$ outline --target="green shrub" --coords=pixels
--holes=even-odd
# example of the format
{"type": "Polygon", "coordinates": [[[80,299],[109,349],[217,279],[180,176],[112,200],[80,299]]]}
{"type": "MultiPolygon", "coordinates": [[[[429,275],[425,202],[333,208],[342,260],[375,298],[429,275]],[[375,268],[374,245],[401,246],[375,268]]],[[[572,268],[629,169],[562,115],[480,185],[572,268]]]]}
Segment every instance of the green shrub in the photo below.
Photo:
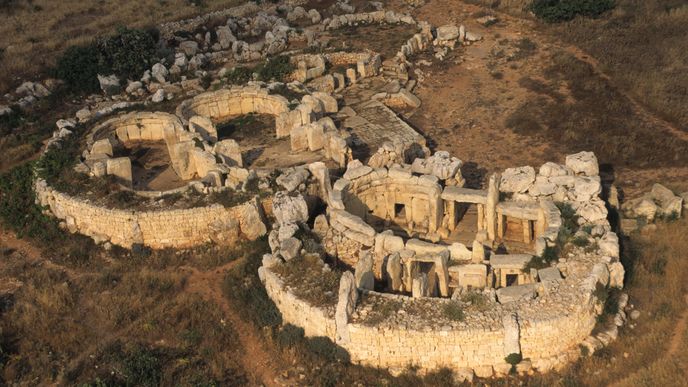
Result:
{"type": "Polygon", "coordinates": [[[146,386],[159,386],[161,379],[161,363],[157,356],[153,351],[143,348],[138,348],[127,355],[124,361],[124,372],[126,377],[127,385],[146,386]]]}
{"type": "Polygon", "coordinates": [[[155,62],[156,46],[156,42],[151,34],[143,30],[134,29],[130,29],[122,27],[118,30],[116,35],[106,38],[102,38],[97,40],[96,44],[100,52],[101,61],[109,65],[109,69],[114,73],[123,78],[136,79],[140,78],[145,70],[151,67],[155,62]]]}
{"type": "Polygon", "coordinates": [[[26,163],[11,170],[4,174],[0,175],[0,217],[4,225],[14,231],[20,236],[27,236],[44,241],[54,241],[60,238],[61,233],[55,220],[44,215],[41,208],[35,204],[35,195],[33,187],[33,163],[26,163]]]}
{"type": "Polygon", "coordinates": [[[599,16],[603,13],[615,7],[615,0],[534,0],[528,8],[539,18],[550,23],[554,23],[571,20],[580,15],[581,16],[595,17],[599,16]]]}
{"type": "Polygon", "coordinates": [[[96,92],[99,88],[99,83],[97,79],[97,74],[103,72],[107,72],[107,67],[101,61],[100,53],[97,47],[93,44],[85,46],[73,46],[68,48],[57,61],[55,71],[55,76],[63,80],[72,89],[76,91],[91,92],[96,92]]]}
{"type": "Polygon", "coordinates": [[[458,303],[454,302],[448,302],[443,307],[443,313],[445,317],[453,321],[463,321],[465,317],[463,309],[458,303]]]}
{"type": "Polygon", "coordinates": [[[96,75],[101,74],[107,75],[113,73],[122,78],[137,79],[156,61],[157,39],[160,33],[153,29],[143,30],[121,28],[113,36],[96,39],[93,43],[83,46],[70,46],[58,60],[54,72],[55,76],[65,81],[72,90],[82,92],[95,92],[100,88],[96,75]]]}
{"type": "Polygon", "coordinates": [[[507,356],[506,356],[504,360],[509,364],[513,365],[514,366],[521,362],[523,358],[521,354],[517,353],[512,353],[507,356]]]}
{"type": "Polygon", "coordinates": [[[264,63],[258,66],[256,70],[259,80],[265,81],[269,81],[273,80],[278,81],[284,81],[287,75],[291,74],[295,67],[292,65],[288,56],[284,55],[280,55],[269,59],[264,63]]]}
{"type": "Polygon", "coordinates": [[[253,75],[253,70],[245,67],[236,67],[227,73],[226,77],[229,83],[234,84],[240,85],[245,83],[252,79],[253,75]]]}

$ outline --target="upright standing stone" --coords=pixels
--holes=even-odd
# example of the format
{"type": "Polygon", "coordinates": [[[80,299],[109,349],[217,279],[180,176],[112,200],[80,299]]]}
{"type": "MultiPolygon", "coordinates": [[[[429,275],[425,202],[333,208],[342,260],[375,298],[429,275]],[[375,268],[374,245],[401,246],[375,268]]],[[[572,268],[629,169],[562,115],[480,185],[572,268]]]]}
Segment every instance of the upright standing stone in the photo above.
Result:
{"type": "Polygon", "coordinates": [[[508,356],[512,354],[521,354],[520,341],[520,330],[518,322],[518,317],[516,313],[512,313],[503,316],[502,320],[505,334],[504,343],[504,357],[508,356]]]}
{"type": "Polygon", "coordinates": [[[340,277],[340,285],[338,295],[338,301],[335,316],[335,323],[337,334],[337,342],[348,342],[350,339],[348,329],[348,323],[349,319],[353,313],[358,299],[358,292],[355,283],[354,275],[349,270],[340,277]]]}
{"type": "Polygon", "coordinates": [[[488,191],[485,211],[488,240],[493,241],[496,239],[497,229],[497,216],[496,207],[499,200],[499,188],[500,174],[493,174],[490,178],[488,184],[488,191]]]}
{"type": "Polygon", "coordinates": [[[474,263],[482,263],[485,258],[485,250],[484,245],[480,242],[476,240],[474,240],[472,246],[472,255],[471,255],[473,264],[474,263]]]}
{"type": "Polygon", "coordinates": [[[394,253],[388,257],[386,268],[388,277],[388,285],[391,291],[403,291],[402,272],[402,268],[400,260],[400,257],[398,253],[394,253]]]}
{"type": "Polygon", "coordinates": [[[413,278],[412,285],[412,297],[417,298],[426,297],[428,292],[428,278],[426,273],[420,273],[413,278]]]}
{"type": "Polygon", "coordinates": [[[372,270],[373,268],[373,258],[370,252],[363,252],[355,266],[355,283],[357,288],[361,289],[370,290],[374,290],[374,275],[372,270]]]}

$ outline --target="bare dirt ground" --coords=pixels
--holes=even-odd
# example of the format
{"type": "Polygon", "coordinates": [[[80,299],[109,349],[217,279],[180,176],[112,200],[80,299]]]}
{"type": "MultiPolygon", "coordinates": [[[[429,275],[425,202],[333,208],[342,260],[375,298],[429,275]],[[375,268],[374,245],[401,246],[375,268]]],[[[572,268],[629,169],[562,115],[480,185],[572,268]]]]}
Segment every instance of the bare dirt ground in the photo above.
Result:
{"type": "Polygon", "coordinates": [[[239,334],[240,343],[246,354],[239,359],[244,369],[252,375],[254,385],[261,384],[268,387],[275,387],[287,384],[280,377],[275,364],[272,360],[273,356],[265,346],[265,342],[259,337],[259,333],[255,327],[238,317],[234,307],[227,299],[222,292],[222,282],[227,272],[240,263],[240,259],[209,271],[201,271],[192,267],[184,267],[190,274],[187,281],[186,291],[199,294],[206,300],[220,307],[224,315],[239,334]]]}
{"type": "MultiPolygon", "coordinates": [[[[534,22],[491,11],[500,21],[486,28],[475,21],[475,17],[484,14],[485,8],[446,0],[434,0],[413,13],[418,19],[430,21],[434,26],[449,23],[465,24],[468,30],[482,35],[484,39],[476,44],[456,49],[444,62],[439,62],[430,57],[426,59],[432,65],[416,67],[420,70],[420,82],[414,91],[424,103],[418,110],[401,112],[403,116],[426,135],[436,150],[446,150],[467,162],[476,164],[488,173],[517,165],[539,165],[550,160],[563,161],[564,155],[583,149],[562,149],[555,138],[518,134],[506,124],[507,118],[522,105],[538,96],[518,82],[524,77],[541,80],[554,52],[564,51],[591,65],[600,81],[613,82],[611,78],[601,71],[595,59],[575,47],[560,42],[537,27],[534,22]],[[519,52],[518,46],[524,39],[533,43],[535,48],[528,52],[519,52]]],[[[688,169],[679,161],[655,167],[645,168],[614,165],[615,182],[623,186],[627,195],[632,196],[648,188],[653,183],[659,181],[679,191],[688,189],[688,169]]],[[[629,95],[621,94],[629,101],[636,118],[655,128],[657,135],[685,141],[688,137],[685,133],[645,109],[629,95]]],[[[568,100],[572,97],[566,88],[555,91],[568,100]]],[[[597,154],[601,161],[605,163],[605,154],[597,154]]]]}

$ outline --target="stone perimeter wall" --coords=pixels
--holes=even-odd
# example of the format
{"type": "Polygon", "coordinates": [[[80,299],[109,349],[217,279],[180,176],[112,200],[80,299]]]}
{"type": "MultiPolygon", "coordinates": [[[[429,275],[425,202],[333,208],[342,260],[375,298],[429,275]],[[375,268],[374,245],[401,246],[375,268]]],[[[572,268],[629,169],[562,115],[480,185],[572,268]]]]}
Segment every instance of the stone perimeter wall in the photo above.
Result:
{"type": "Polygon", "coordinates": [[[240,230],[245,233],[249,230],[251,219],[245,216],[249,208],[256,209],[257,203],[252,201],[236,207],[226,208],[219,204],[203,207],[187,209],[140,212],[136,211],[104,208],[54,190],[43,179],[37,179],[35,186],[37,198],[41,205],[48,207],[54,216],[65,221],[69,229],[91,237],[98,241],[109,240],[111,243],[131,249],[133,244],[138,243],[157,249],[170,247],[181,248],[189,247],[209,242],[218,225],[223,225],[228,219],[240,219],[240,230]]]}
{"type": "MultiPolygon", "coordinates": [[[[335,318],[324,309],[313,306],[298,298],[285,287],[281,278],[264,265],[260,270],[268,294],[278,307],[285,323],[289,323],[303,328],[307,336],[326,336],[348,351],[354,363],[400,371],[411,365],[419,366],[425,372],[445,367],[461,372],[470,369],[480,376],[491,376],[493,372],[500,373],[508,372],[504,359],[507,334],[501,322],[488,326],[468,323],[458,328],[448,327],[428,327],[421,329],[404,326],[369,326],[357,323],[347,323],[349,341],[338,340],[335,318]]],[[[519,342],[523,356],[532,362],[533,367],[541,371],[549,370],[577,358],[580,352],[578,346],[590,333],[596,322],[596,316],[593,297],[587,297],[587,302],[581,299],[576,310],[565,313],[548,313],[545,317],[532,314],[518,317],[520,336],[519,342]]],[[[376,294],[383,297],[403,297],[381,294],[376,294]]]]}

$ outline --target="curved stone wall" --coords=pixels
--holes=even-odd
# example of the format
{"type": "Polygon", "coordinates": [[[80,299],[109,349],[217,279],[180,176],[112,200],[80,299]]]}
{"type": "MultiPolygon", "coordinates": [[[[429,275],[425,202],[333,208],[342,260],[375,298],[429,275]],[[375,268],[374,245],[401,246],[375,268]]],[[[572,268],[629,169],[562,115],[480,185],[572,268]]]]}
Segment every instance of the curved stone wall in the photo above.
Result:
{"type": "MultiPolygon", "coordinates": [[[[443,185],[448,181],[462,181],[445,157],[418,161],[411,165],[374,169],[357,162],[351,163],[343,178],[335,182],[328,196],[328,214],[315,219],[314,232],[322,237],[326,252],[355,268],[355,274],[348,272],[342,276],[336,313],[310,305],[289,291],[300,284],[284,284],[272,266],[297,264],[281,258],[283,245],[271,243],[272,254],[265,257],[260,272],[270,296],[277,304],[286,322],[303,327],[315,335],[325,335],[348,351],[353,362],[400,371],[411,365],[420,367],[424,372],[445,367],[462,372],[474,372],[479,376],[506,375],[512,367],[505,359],[510,354],[520,354],[530,367],[543,371],[564,366],[581,355],[581,346],[592,352],[617,337],[618,327],[614,322],[595,329],[598,315],[602,313],[603,301],[597,298],[600,287],[622,287],[624,271],[619,261],[618,239],[606,219],[590,208],[599,202],[599,179],[594,155],[583,153],[569,156],[566,166],[550,163],[544,165],[538,174],[531,170],[510,170],[490,178],[487,192],[443,185]],[[405,192],[410,194],[411,211],[418,196],[418,208],[436,215],[431,206],[422,202],[432,198],[441,200],[437,208],[447,208],[447,202],[491,203],[492,210],[483,212],[483,228],[494,227],[493,237],[503,239],[507,221],[496,219],[512,217],[532,222],[534,234],[528,235],[536,250],[555,245],[564,217],[553,200],[565,202],[574,210],[581,230],[575,237],[588,239],[590,248],[574,247],[565,257],[546,267],[525,272],[521,263],[511,268],[506,255],[481,253],[475,265],[476,241],[471,252],[462,247],[403,238],[388,231],[378,233],[364,220],[372,216],[387,216],[395,203],[408,201],[405,192]],[[492,300],[485,306],[472,306],[449,294],[447,277],[439,279],[440,297],[417,296],[414,283],[413,296],[372,291],[372,279],[389,275],[391,257],[395,254],[446,267],[449,256],[453,267],[488,266],[494,276],[480,293],[492,300]],[[401,311],[374,321],[370,317],[384,302],[394,302],[401,311]],[[456,320],[440,312],[449,302],[459,302],[465,310],[464,318],[456,320]],[[511,286],[496,277],[519,273],[519,284],[511,286]],[[418,312],[417,302],[423,303],[426,312],[418,312]],[[520,274],[528,280],[521,285],[520,274]]],[[[613,320],[622,322],[626,317],[621,310],[613,320]]],[[[271,238],[279,238],[282,233],[280,228],[272,232],[271,238]]],[[[438,214],[447,218],[447,211],[438,214]]],[[[405,284],[406,295],[411,289],[405,284]]],[[[511,256],[517,262],[521,256],[511,256]]]]}
{"type": "Polygon", "coordinates": [[[185,120],[189,120],[193,116],[197,115],[207,117],[217,122],[239,115],[253,113],[269,114],[275,116],[278,136],[284,123],[279,117],[290,111],[288,100],[282,96],[269,94],[268,90],[255,87],[239,87],[241,88],[224,89],[213,92],[202,93],[179,105],[176,112],[178,116],[185,120]]]}
{"type": "Polygon", "coordinates": [[[48,186],[45,181],[38,179],[35,185],[37,198],[42,206],[48,207],[55,217],[64,221],[70,231],[89,236],[98,242],[107,241],[123,247],[130,248],[135,244],[141,244],[156,249],[172,247],[177,248],[185,248],[219,240],[238,239],[242,237],[253,240],[267,232],[262,219],[262,209],[257,201],[250,201],[244,204],[230,208],[217,204],[204,207],[177,210],[143,211],[112,209],[101,207],[84,200],[61,193],[48,186]]]}

